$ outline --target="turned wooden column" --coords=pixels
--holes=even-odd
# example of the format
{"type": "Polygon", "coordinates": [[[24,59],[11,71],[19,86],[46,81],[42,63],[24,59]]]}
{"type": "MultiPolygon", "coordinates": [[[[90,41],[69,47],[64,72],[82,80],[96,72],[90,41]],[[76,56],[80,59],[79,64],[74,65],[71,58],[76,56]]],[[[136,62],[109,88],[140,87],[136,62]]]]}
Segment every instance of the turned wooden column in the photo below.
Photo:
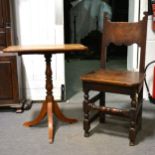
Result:
{"type": "Polygon", "coordinates": [[[49,143],[52,143],[53,141],[53,112],[54,106],[53,102],[54,100],[52,92],[53,86],[52,75],[51,64],[51,60],[52,54],[47,54],[43,55],[45,56],[46,65],[46,69],[45,73],[46,77],[46,98],[45,100],[47,104],[47,108],[48,120],[48,131],[49,139],[49,143]]]}
{"type": "Polygon", "coordinates": [[[45,54],[44,57],[45,55],[46,67],[46,72],[45,70],[46,78],[46,101],[50,101],[53,100],[53,96],[52,91],[53,87],[52,80],[52,76],[51,63],[51,59],[52,55],[50,54],[45,54]]]}

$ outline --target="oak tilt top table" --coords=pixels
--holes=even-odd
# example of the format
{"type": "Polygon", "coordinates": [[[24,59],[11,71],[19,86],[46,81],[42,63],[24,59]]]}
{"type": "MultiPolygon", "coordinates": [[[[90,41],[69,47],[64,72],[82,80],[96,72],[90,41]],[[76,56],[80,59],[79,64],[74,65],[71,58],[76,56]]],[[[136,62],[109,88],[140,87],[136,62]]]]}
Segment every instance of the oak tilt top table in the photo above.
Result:
{"type": "Polygon", "coordinates": [[[38,115],[34,120],[30,121],[24,123],[24,126],[28,127],[33,126],[37,124],[47,115],[48,119],[48,129],[49,143],[52,143],[53,141],[53,133],[54,135],[53,128],[53,114],[55,114],[60,120],[64,122],[71,123],[77,122],[77,119],[71,118],[67,118],[61,111],[57,103],[54,99],[52,91],[53,87],[51,63],[51,60],[52,54],[64,53],[80,51],[80,52],[84,51],[83,52],[88,50],[87,47],[84,46],[80,44],[66,44],[62,45],[48,45],[28,46],[10,46],[4,49],[3,52],[6,53],[18,53],[18,55],[31,54],[43,54],[45,58],[46,64],[46,72],[45,70],[46,78],[46,87],[45,85],[46,91],[46,95],[45,100],[42,105],[41,109],[38,115]]]}

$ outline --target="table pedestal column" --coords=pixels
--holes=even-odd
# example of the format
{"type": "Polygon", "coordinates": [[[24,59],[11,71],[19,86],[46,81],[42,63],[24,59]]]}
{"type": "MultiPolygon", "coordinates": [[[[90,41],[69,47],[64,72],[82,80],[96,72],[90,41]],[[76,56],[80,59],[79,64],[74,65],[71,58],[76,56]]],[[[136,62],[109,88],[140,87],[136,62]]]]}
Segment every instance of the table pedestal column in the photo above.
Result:
{"type": "Polygon", "coordinates": [[[52,92],[53,88],[52,77],[51,60],[51,54],[45,54],[46,68],[46,98],[42,105],[42,107],[39,114],[38,115],[34,120],[27,122],[26,121],[23,125],[27,127],[33,126],[37,124],[42,120],[43,120],[46,115],[47,115],[48,119],[48,127],[49,143],[52,143],[53,141],[53,114],[55,114],[58,118],[59,119],[64,122],[71,123],[77,122],[77,120],[78,119],[68,118],[65,116],[64,116],[59,107],[56,101],[54,101],[53,93],[52,92]]]}

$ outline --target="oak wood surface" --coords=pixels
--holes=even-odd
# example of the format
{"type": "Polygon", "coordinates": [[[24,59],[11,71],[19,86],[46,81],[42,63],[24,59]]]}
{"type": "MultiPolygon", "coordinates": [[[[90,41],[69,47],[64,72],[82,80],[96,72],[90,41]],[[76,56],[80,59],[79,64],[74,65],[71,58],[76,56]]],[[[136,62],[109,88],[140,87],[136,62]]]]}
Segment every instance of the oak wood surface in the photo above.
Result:
{"type": "Polygon", "coordinates": [[[85,46],[81,44],[65,44],[63,45],[33,45],[29,46],[29,45],[22,46],[18,45],[14,46],[10,46],[4,49],[3,48],[3,52],[8,53],[12,52],[10,53],[26,54],[38,54],[53,53],[51,54],[58,53],[66,53],[76,51],[84,52],[88,50],[89,49],[85,46]]]}
{"type": "Polygon", "coordinates": [[[93,71],[87,74],[82,76],[81,79],[81,80],[85,81],[101,83],[107,83],[123,86],[128,86],[128,87],[140,84],[144,79],[145,78],[145,74],[140,73],[138,72],[126,71],[112,70],[108,70],[100,69],[98,70],[93,72],[93,71]]]}

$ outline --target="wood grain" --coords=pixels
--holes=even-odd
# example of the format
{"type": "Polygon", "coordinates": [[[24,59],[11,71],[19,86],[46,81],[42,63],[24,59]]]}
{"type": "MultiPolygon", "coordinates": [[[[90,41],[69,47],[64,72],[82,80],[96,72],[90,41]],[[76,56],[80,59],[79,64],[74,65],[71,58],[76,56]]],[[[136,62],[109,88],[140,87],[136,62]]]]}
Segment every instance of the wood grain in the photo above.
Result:
{"type": "Polygon", "coordinates": [[[10,53],[27,54],[40,54],[53,53],[51,54],[60,53],[67,53],[75,51],[80,52],[78,51],[82,52],[82,51],[84,52],[88,50],[89,49],[85,46],[81,44],[65,44],[63,45],[35,45],[27,46],[29,45],[25,46],[8,46],[7,48],[3,49],[3,52],[6,53],[10,53]]]}

